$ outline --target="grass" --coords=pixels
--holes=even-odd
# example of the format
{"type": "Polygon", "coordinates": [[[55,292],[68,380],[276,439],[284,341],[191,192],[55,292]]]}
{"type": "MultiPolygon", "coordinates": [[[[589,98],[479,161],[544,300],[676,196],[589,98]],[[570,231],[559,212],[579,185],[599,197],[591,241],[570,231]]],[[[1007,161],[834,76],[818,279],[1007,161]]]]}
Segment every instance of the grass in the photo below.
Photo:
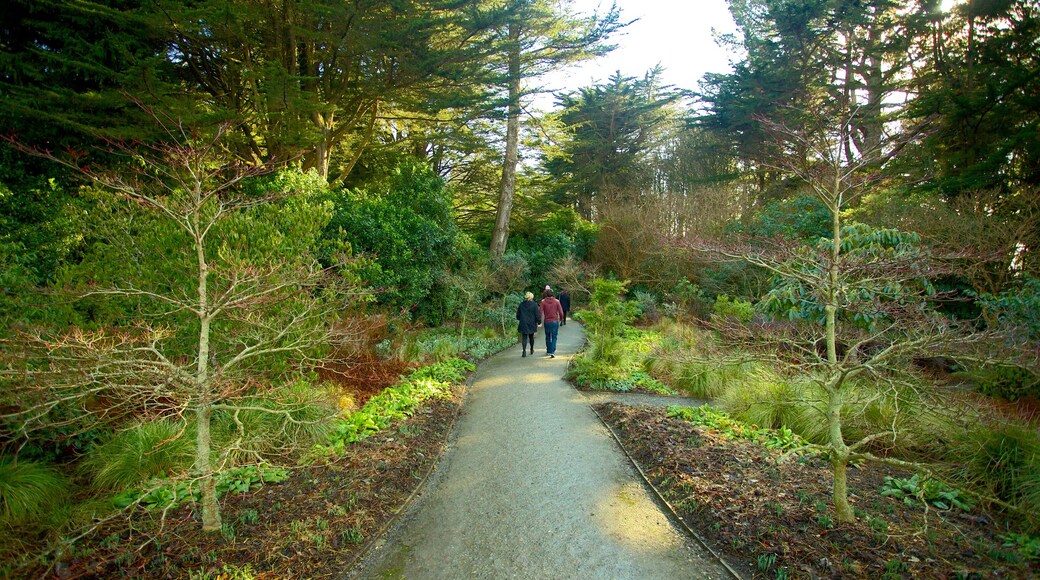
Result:
{"type": "Polygon", "coordinates": [[[158,420],[136,424],[116,434],[106,442],[92,450],[82,465],[91,474],[94,485],[101,489],[118,490],[132,487],[154,477],[173,474],[187,469],[192,463],[192,438],[186,425],[168,420],[158,420]]]}
{"type": "Polygon", "coordinates": [[[57,506],[64,504],[67,498],[68,486],[64,478],[54,469],[44,464],[28,461],[14,461],[10,459],[0,459],[0,521],[6,524],[15,524],[42,521],[52,514],[57,506]]]}

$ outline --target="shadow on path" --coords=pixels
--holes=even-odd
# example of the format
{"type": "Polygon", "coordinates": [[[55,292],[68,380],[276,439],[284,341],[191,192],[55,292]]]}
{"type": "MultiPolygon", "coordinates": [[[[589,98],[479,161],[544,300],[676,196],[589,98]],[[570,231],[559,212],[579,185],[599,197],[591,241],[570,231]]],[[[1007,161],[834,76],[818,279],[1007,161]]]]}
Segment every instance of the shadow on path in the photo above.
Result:
{"type": "Polygon", "coordinates": [[[570,323],[561,328],[556,359],[537,354],[524,358],[514,346],[479,366],[470,388],[454,442],[424,490],[402,519],[375,547],[350,577],[430,579],[469,578],[728,578],[724,568],[674,527],[655,503],[630,464],[590,408],[585,397],[561,379],[568,362],[585,340],[580,324],[570,323]]]}

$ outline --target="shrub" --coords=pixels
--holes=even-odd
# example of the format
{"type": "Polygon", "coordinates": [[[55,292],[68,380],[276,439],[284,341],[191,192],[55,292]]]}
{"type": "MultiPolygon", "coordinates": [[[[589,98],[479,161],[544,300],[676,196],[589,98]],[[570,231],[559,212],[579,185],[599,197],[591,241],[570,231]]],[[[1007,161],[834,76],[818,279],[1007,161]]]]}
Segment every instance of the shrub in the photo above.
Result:
{"type": "Polygon", "coordinates": [[[433,398],[446,396],[450,391],[452,384],[460,382],[464,377],[466,372],[474,370],[474,364],[457,358],[419,368],[397,384],[384,390],[377,395],[369,399],[361,409],[336,422],[334,428],[330,434],[328,446],[318,446],[318,450],[327,453],[338,453],[343,451],[345,446],[364,439],[389,426],[395,421],[409,417],[426,401],[433,398]]]}
{"type": "Polygon", "coordinates": [[[690,282],[686,277],[682,277],[672,290],[668,294],[667,298],[674,303],[680,314],[688,314],[700,318],[705,318],[711,312],[711,303],[707,298],[703,289],[699,286],[690,282]]]}
{"type": "Polygon", "coordinates": [[[429,168],[417,163],[400,166],[386,183],[373,186],[370,191],[343,191],[333,196],[334,214],[325,231],[325,245],[330,248],[344,247],[355,255],[365,255],[374,258],[358,275],[375,287],[387,289],[379,295],[379,302],[398,308],[433,307],[442,301],[429,297],[438,278],[456,258],[460,235],[455,224],[450,195],[443,179],[429,168]]]}
{"type": "Polygon", "coordinates": [[[815,443],[827,443],[827,432],[823,412],[824,393],[817,385],[808,381],[789,381],[757,365],[747,367],[740,379],[728,382],[719,398],[719,405],[740,420],[772,429],[787,428],[808,441],[815,443]]]}
{"type": "Polygon", "coordinates": [[[324,440],[333,427],[332,420],[338,413],[325,390],[314,386],[306,379],[301,377],[283,389],[276,391],[265,397],[247,398],[237,404],[243,407],[251,407],[236,411],[224,410],[215,414],[213,423],[215,448],[224,449],[234,442],[229,456],[233,465],[255,460],[259,457],[269,457],[283,454],[288,451],[308,448],[315,443],[324,440]]]}
{"type": "Polygon", "coordinates": [[[725,318],[731,317],[736,319],[745,324],[751,321],[754,315],[754,306],[749,302],[743,301],[739,299],[732,299],[724,294],[720,294],[716,299],[714,306],[714,314],[720,317],[725,318]]]}
{"type": "Polygon", "coordinates": [[[624,356],[624,349],[620,338],[624,328],[635,316],[635,303],[623,301],[621,296],[627,283],[623,282],[598,279],[593,282],[593,290],[588,309],[575,313],[575,318],[587,325],[590,347],[586,355],[595,360],[602,360],[609,364],[619,364],[624,356]]]}
{"type": "Polygon", "coordinates": [[[969,485],[987,495],[998,498],[1014,507],[1034,529],[1040,529],[1040,433],[1028,426],[1009,422],[979,424],[968,428],[949,445],[946,457],[954,467],[949,475],[952,481],[969,485]]]}
{"type": "Polygon", "coordinates": [[[52,513],[55,508],[65,502],[68,489],[66,481],[56,470],[41,463],[28,461],[19,461],[3,457],[0,461],[0,522],[7,524],[15,524],[36,522],[44,519],[52,513]]]}
{"type": "Polygon", "coordinates": [[[985,395],[1003,398],[1009,401],[1015,401],[1022,397],[1031,396],[1040,397],[1040,376],[1025,368],[1011,365],[989,365],[958,374],[974,384],[976,390],[985,395]]]}
{"type": "Polygon", "coordinates": [[[109,441],[91,450],[83,464],[84,468],[91,473],[95,485],[100,488],[117,490],[132,487],[150,478],[182,471],[191,466],[193,444],[184,424],[166,420],[158,420],[136,424],[129,429],[116,433],[109,441]]]}
{"type": "Polygon", "coordinates": [[[633,293],[633,297],[637,306],[637,316],[648,321],[655,321],[659,317],[658,308],[658,299],[656,295],[647,291],[638,290],[633,293]]]}

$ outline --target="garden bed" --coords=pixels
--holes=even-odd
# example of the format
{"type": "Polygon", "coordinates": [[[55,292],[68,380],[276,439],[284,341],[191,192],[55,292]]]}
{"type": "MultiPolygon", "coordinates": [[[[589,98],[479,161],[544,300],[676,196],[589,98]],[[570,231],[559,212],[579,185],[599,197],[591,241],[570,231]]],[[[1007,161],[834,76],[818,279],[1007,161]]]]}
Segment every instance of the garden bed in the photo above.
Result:
{"type": "Polygon", "coordinates": [[[170,513],[161,529],[155,514],[148,514],[101,529],[90,542],[77,546],[76,554],[49,572],[59,578],[121,577],[180,578],[232,578],[341,577],[368,544],[383,531],[439,459],[458,414],[461,401],[458,392],[453,398],[434,400],[414,416],[351,446],[334,462],[297,469],[285,482],[265,486],[252,493],[222,496],[221,506],[225,527],[223,534],[203,534],[196,511],[187,505],[170,513]]]}
{"type": "Polygon", "coordinates": [[[779,453],[752,441],[740,440],[666,416],[665,411],[606,403],[595,407],[651,481],[685,521],[733,565],[750,576],[773,578],[831,577],[932,577],[937,578],[1036,577],[1040,569],[1035,559],[1030,566],[1016,550],[1004,546],[1003,529],[985,514],[921,508],[880,494],[885,476],[905,477],[909,474],[889,467],[872,465],[849,470],[850,500],[858,517],[853,525],[834,522],[830,499],[831,476],[829,463],[818,457],[804,457],[777,463],[779,453]]]}

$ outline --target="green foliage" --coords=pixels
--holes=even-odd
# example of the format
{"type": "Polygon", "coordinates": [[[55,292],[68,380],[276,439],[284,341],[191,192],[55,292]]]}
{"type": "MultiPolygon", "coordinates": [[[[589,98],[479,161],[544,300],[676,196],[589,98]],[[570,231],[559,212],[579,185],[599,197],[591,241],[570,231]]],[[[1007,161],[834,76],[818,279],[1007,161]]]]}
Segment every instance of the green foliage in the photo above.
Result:
{"type": "Polygon", "coordinates": [[[395,421],[410,417],[425,401],[435,398],[448,396],[452,385],[462,381],[466,373],[475,369],[473,363],[456,358],[419,368],[397,384],[384,390],[368,400],[362,408],[337,421],[327,446],[319,445],[318,450],[327,453],[342,452],[346,446],[366,438],[388,427],[395,421]]]}
{"type": "Polygon", "coordinates": [[[880,495],[900,500],[908,506],[914,506],[921,502],[925,502],[941,510],[958,509],[966,512],[971,511],[973,506],[971,501],[959,491],[951,488],[940,481],[932,478],[921,478],[918,473],[909,478],[894,478],[886,475],[880,495]]]}
{"type": "Polygon", "coordinates": [[[953,467],[943,477],[956,484],[977,490],[984,495],[997,498],[1013,506],[1026,523],[1036,529],[1040,524],[1040,460],[1040,434],[1031,427],[1014,423],[983,423],[973,425],[951,441],[943,454],[953,467]]]}
{"type": "MultiPolygon", "coordinates": [[[[145,491],[138,489],[132,489],[120,492],[112,497],[112,506],[123,509],[136,503],[146,509],[167,509],[178,505],[186,501],[200,501],[201,492],[196,482],[189,481],[164,482],[145,491]]],[[[265,484],[277,484],[289,478],[289,472],[285,469],[265,464],[242,466],[218,472],[215,477],[217,495],[228,493],[239,494],[257,490],[265,484]]]]}
{"type": "Polygon", "coordinates": [[[639,330],[626,325],[622,327],[619,339],[624,345],[623,356],[615,359],[596,358],[588,355],[588,350],[576,356],[567,372],[567,377],[580,387],[595,390],[626,392],[636,390],[668,395],[675,394],[674,390],[650,374],[639,362],[658,345],[662,337],[658,332],[639,330]]]}
{"type": "MultiPolygon", "coordinates": [[[[923,276],[915,280],[903,281],[866,276],[861,280],[850,279],[842,281],[843,298],[846,302],[840,310],[843,319],[864,328],[873,328],[884,316],[880,303],[905,303],[910,307],[916,295],[933,292],[931,285],[923,276]]],[[[840,253],[848,261],[867,264],[885,260],[901,259],[911,263],[923,262],[919,235],[894,229],[878,228],[856,223],[843,226],[840,253]]],[[[823,324],[825,320],[825,311],[817,289],[796,279],[776,276],[773,281],[773,287],[762,299],[758,306],[760,310],[776,319],[805,320],[823,324]]],[[[800,257],[787,265],[798,271],[805,272],[807,277],[822,279],[827,266],[831,240],[821,239],[813,252],[807,248],[800,257]]]]}
{"type": "Polygon", "coordinates": [[[1040,397],[1040,377],[1029,369],[1017,366],[1007,365],[988,365],[962,372],[957,374],[973,383],[977,391],[988,396],[1000,397],[1009,401],[1015,401],[1022,397],[1033,396],[1040,397]]]}
{"type": "Polygon", "coordinates": [[[84,469],[90,473],[95,486],[103,489],[118,490],[136,486],[151,478],[172,475],[183,472],[191,465],[193,449],[192,433],[187,431],[186,424],[163,419],[136,424],[115,434],[111,439],[91,450],[82,464],[84,469]]]}
{"type": "Polygon", "coordinates": [[[750,303],[736,298],[732,299],[724,293],[716,297],[713,309],[715,315],[724,318],[732,317],[745,324],[751,321],[754,315],[754,306],[750,303]]]}
{"type": "Polygon", "coordinates": [[[719,411],[708,405],[703,405],[699,407],[688,407],[674,405],[667,407],[667,417],[676,418],[716,431],[730,438],[749,440],[771,449],[786,451],[802,448],[805,444],[801,438],[786,428],[776,429],[763,428],[750,424],[735,420],[724,412],[719,411]]]}
{"type": "Polygon", "coordinates": [[[230,450],[229,456],[233,464],[255,461],[256,457],[271,457],[284,455],[287,450],[307,449],[315,443],[325,439],[332,428],[332,420],[336,414],[336,409],[330,402],[325,386],[316,387],[308,377],[298,377],[295,381],[283,387],[274,389],[262,396],[246,397],[231,404],[239,409],[223,409],[213,414],[213,435],[217,448],[230,450]]]}
{"type": "Polygon", "coordinates": [[[809,194],[801,194],[790,199],[769,201],[760,211],[755,213],[743,224],[736,223],[734,229],[738,232],[752,237],[797,239],[814,242],[820,238],[831,238],[831,213],[817,196],[809,194]]]}
{"type": "Polygon", "coordinates": [[[636,306],[633,302],[624,301],[621,296],[627,283],[602,279],[598,279],[593,282],[593,288],[588,309],[575,313],[574,317],[585,324],[591,346],[587,352],[587,356],[594,360],[616,365],[620,363],[623,356],[621,336],[624,327],[634,319],[636,306]]]}
{"type": "Polygon", "coordinates": [[[542,289],[546,285],[556,286],[558,281],[549,279],[548,275],[554,265],[566,256],[575,255],[577,247],[572,237],[563,231],[554,231],[548,228],[544,231],[529,236],[511,235],[509,239],[509,252],[523,258],[527,263],[531,277],[529,281],[531,286],[542,289]]]}
{"type": "MultiPolygon", "coordinates": [[[[416,345],[417,352],[407,362],[421,362],[425,360],[432,360],[436,362],[444,362],[457,357],[463,357],[475,361],[483,360],[515,344],[515,337],[511,332],[506,336],[500,336],[492,329],[479,330],[474,328],[461,337],[446,326],[426,331],[413,341],[404,341],[416,345]]],[[[510,318],[515,321],[515,305],[510,312],[510,318]]]]}
{"type": "Polygon", "coordinates": [[[560,119],[570,130],[569,138],[562,144],[560,153],[554,153],[544,164],[552,179],[554,200],[562,205],[584,207],[592,205],[595,194],[607,191],[636,191],[649,182],[651,173],[649,161],[664,134],[671,106],[679,96],[676,92],[661,85],[659,71],[653,70],[641,79],[614,74],[607,81],[560,97],[561,112],[560,119]]]}
{"type": "Polygon", "coordinates": [[[688,313],[697,317],[706,317],[711,307],[711,303],[707,298],[703,289],[699,285],[690,282],[684,275],[668,294],[667,299],[673,302],[682,313],[688,313]]]}
{"type": "Polygon", "coordinates": [[[1040,561],[1040,537],[1033,536],[1028,534],[1020,534],[1012,533],[1001,537],[1004,539],[1004,547],[1010,548],[1014,548],[1023,560],[1030,561],[1040,561]]]}
{"type": "Polygon", "coordinates": [[[651,292],[643,290],[637,290],[633,292],[633,298],[637,308],[636,315],[639,318],[650,321],[656,320],[659,316],[658,311],[659,301],[658,296],[651,292]]]}
{"type": "Polygon", "coordinates": [[[978,303],[992,316],[996,317],[1000,324],[1011,328],[1026,338],[1034,340],[1040,338],[1040,279],[1027,275],[1014,286],[997,295],[984,294],[978,297],[978,303]]]}
{"type": "Polygon", "coordinates": [[[827,443],[828,437],[823,411],[825,395],[815,382],[784,379],[760,365],[749,366],[738,380],[730,382],[718,398],[719,405],[741,420],[771,429],[789,429],[807,441],[820,444],[827,443]]]}
{"type": "Polygon", "coordinates": [[[426,166],[415,163],[399,166],[387,184],[374,185],[364,191],[341,191],[333,195],[334,213],[325,231],[324,238],[328,254],[343,248],[356,256],[369,256],[373,260],[361,268],[358,275],[372,286],[383,290],[377,298],[381,303],[394,308],[416,309],[420,315],[429,314],[445,296],[430,296],[436,282],[457,257],[457,245],[460,239],[454,218],[450,194],[443,179],[426,166]]]}
{"type": "Polygon", "coordinates": [[[45,519],[68,500],[68,485],[64,478],[54,469],[44,464],[30,461],[18,461],[11,458],[0,458],[0,523],[7,525],[38,522],[45,519]]]}

